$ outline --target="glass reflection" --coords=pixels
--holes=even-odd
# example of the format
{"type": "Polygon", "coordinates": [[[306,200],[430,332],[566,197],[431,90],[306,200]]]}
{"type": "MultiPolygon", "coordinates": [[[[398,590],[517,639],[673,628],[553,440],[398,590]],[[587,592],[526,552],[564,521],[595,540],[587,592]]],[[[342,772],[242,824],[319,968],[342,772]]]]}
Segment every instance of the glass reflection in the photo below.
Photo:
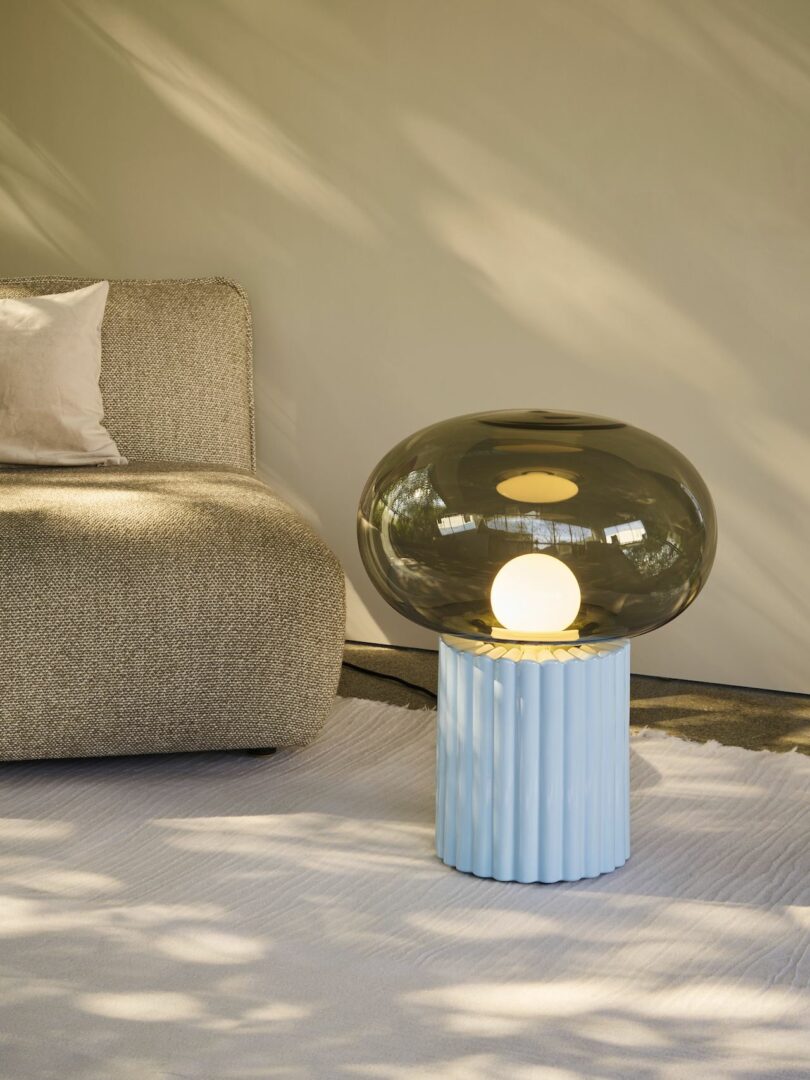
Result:
{"type": "Polygon", "coordinates": [[[623,545],[638,543],[645,539],[646,535],[646,530],[641,520],[605,527],[604,534],[606,542],[610,543],[614,542],[623,545]]]}
{"type": "Polygon", "coordinates": [[[401,614],[438,631],[483,638],[504,637],[504,629],[493,613],[490,592],[497,573],[511,560],[531,552],[561,559],[575,576],[583,599],[572,628],[580,639],[601,639],[642,633],[671,619],[694,599],[709,574],[717,538],[712,501],[697,471],[678,451],[646,432],[615,421],[534,411],[466,416],[438,424],[404,440],[381,461],[363,492],[358,519],[359,544],[366,568],[379,591],[401,614]]]}

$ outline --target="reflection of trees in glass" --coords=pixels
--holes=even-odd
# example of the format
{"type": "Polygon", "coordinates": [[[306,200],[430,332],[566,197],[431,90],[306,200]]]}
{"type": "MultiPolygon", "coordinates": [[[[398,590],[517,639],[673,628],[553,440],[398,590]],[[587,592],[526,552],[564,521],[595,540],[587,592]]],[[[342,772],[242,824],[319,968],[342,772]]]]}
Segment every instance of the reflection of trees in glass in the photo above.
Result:
{"type": "Polygon", "coordinates": [[[494,515],[485,519],[486,526],[493,531],[526,537],[530,541],[532,550],[541,551],[547,547],[580,544],[593,539],[593,531],[588,527],[545,519],[535,512],[528,512],[524,514],[494,515]]]}
{"type": "Polygon", "coordinates": [[[446,505],[433,486],[428,468],[415,469],[393,482],[381,495],[375,505],[376,527],[382,528],[383,522],[403,535],[431,535],[435,530],[436,521],[446,509],[446,505]]]}
{"type": "Polygon", "coordinates": [[[654,578],[664,574],[675,566],[682,557],[684,553],[671,534],[659,540],[649,537],[645,538],[645,542],[623,547],[622,554],[633,564],[640,575],[645,578],[654,578]]]}
{"type": "Polygon", "coordinates": [[[655,582],[655,590],[669,589],[668,580],[686,556],[682,531],[637,518],[604,527],[601,523],[589,526],[550,519],[537,509],[502,513],[451,512],[434,485],[430,468],[412,469],[394,481],[378,496],[374,509],[381,545],[388,561],[391,584],[412,608],[428,619],[439,610],[445,627],[488,633],[491,620],[488,602],[482,609],[481,596],[488,597],[493,567],[527,551],[546,551],[566,560],[588,590],[583,592],[582,625],[619,619],[630,603],[641,608],[658,602],[658,593],[641,596],[642,582],[655,582]],[[480,557],[481,541],[488,544],[486,560],[480,557]],[[437,607],[438,595],[447,598],[437,607]]]}
{"type": "Polygon", "coordinates": [[[475,533],[479,519],[477,515],[448,514],[446,503],[434,487],[429,468],[412,470],[390,485],[378,501],[380,541],[401,589],[407,593],[410,603],[418,608],[421,596],[433,596],[442,591],[450,590],[461,604],[467,605],[471,597],[480,593],[481,586],[471,568],[462,560],[459,566],[459,552],[472,542],[472,566],[482,574],[487,574],[475,557],[475,533]]]}
{"type": "Polygon", "coordinates": [[[489,636],[491,584],[496,573],[509,559],[534,551],[553,555],[565,561],[579,581],[583,601],[578,628],[584,637],[640,633],[673,617],[696,596],[710,569],[717,535],[711,501],[705,486],[688,462],[648,434],[621,424],[528,411],[456,418],[409,437],[391,451],[376,469],[361,500],[359,534],[365,566],[380,591],[399,612],[428,627],[489,636]],[[522,502],[506,498],[497,488],[501,480],[520,471],[562,466],[576,471],[577,495],[555,504],[522,502]]]}

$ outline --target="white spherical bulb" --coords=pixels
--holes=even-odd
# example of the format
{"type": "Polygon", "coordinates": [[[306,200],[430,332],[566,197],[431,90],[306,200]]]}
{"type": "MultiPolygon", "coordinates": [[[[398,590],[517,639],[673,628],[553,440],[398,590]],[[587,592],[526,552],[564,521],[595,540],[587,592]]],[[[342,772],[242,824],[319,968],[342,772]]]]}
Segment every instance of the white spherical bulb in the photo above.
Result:
{"type": "Polygon", "coordinates": [[[581,594],[576,577],[564,563],[555,557],[538,553],[531,553],[511,559],[497,573],[491,589],[491,607],[496,618],[505,629],[519,632],[552,633],[565,630],[576,619],[581,603],[581,594]]]}

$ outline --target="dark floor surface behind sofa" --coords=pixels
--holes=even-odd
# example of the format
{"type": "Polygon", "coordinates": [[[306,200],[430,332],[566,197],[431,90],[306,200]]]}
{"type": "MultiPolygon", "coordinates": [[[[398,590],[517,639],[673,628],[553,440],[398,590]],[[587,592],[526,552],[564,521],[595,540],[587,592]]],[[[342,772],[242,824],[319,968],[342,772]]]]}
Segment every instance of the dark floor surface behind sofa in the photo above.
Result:
{"type": "MultiPolygon", "coordinates": [[[[675,735],[699,741],[713,740],[754,750],[790,751],[794,749],[810,755],[810,697],[806,696],[671,679],[633,676],[631,690],[631,724],[635,727],[659,728],[675,735]]],[[[413,708],[435,707],[438,659],[437,652],[350,643],[346,646],[339,692],[342,696],[372,699],[413,708]],[[362,668],[379,674],[365,674],[356,668],[362,668]]]]}

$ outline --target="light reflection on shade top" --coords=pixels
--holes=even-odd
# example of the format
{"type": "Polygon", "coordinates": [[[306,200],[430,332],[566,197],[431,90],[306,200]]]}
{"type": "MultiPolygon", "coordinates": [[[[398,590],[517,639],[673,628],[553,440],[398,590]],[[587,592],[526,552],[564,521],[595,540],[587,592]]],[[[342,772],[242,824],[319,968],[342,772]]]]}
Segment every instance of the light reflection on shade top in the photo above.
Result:
{"type": "Polygon", "coordinates": [[[572,498],[578,493],[577,483],[567,477],[554,472],[538,471],[522,472],[504,479],[497,483],[496,490],[503,496],[512,501],[543,504],[559,502],[572,498]]]}
{"type": "Polygon", "coordinates": [[[548,591],[544,608],[542,577],[518,580],[517,590],[536,590],[517,606],[536,612],[536,630],[561,643],[635,636],[668,622],[693,602],[709,575],[716,546],[716,519],[708,490],[692,464],[669,444],[635,427],[601,417],[536,410],[517,410],[462,416],[433,425],[404,439],[381,460],[369,479],[360,502],[358,521],[359,548],[367,571],[382,596],[405,617],[439,632],[488,640],[526,641],[534,637],[524,619],[519,627],[505,625],[493,608],[492,590],[497,574],[512,560],[534,553],[553,557],[572,574],[582,599],[569,627],[547,620],[555,602],[548,591]]]}

